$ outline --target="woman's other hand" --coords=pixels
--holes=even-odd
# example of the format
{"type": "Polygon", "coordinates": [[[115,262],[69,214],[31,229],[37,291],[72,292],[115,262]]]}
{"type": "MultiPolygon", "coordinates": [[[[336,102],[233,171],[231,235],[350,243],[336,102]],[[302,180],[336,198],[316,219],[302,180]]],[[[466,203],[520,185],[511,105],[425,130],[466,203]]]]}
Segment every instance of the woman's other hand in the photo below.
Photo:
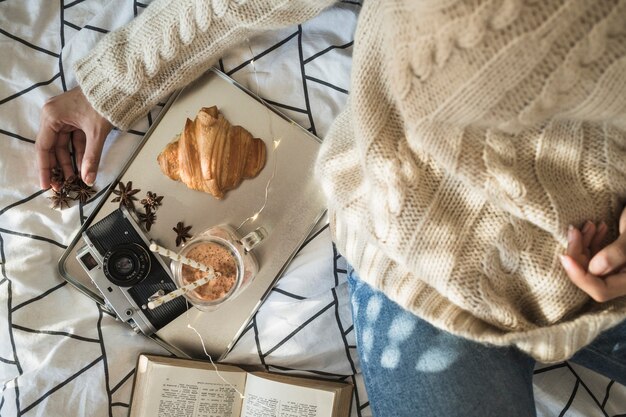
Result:
{"type": "Polygon", "coordinates": [[[605,239],[608,228],[605,223],[601,223],[597,226],[589,221],[584,224],[581,230],[573,227],[569,227],[567,255],[561,255],[561,262],[567,274],[574,284],[589,295],[596,301],[603,302],[626,295],[626,209],[624,209],[619,219],[619,238],[603,248],[600,243],[605,239]]]}
{"type": "Polygon", "coordinates": [[[80,89],[76,87],[62,94],[49,99],[43,107],[40,120],[40,127],[36,139],[36,147],[40,186],[43,190],[51,187],[58,189],[61,184],[51,184],[51,170],[56,167],[60,167],[66,179],[74,175],[69,147],[71,141],[76,160],[76,164],[81,177],[86,184],[91,185],[95,182],[96,174],[105,140],[113,126],[92,107],[80,89]]]}

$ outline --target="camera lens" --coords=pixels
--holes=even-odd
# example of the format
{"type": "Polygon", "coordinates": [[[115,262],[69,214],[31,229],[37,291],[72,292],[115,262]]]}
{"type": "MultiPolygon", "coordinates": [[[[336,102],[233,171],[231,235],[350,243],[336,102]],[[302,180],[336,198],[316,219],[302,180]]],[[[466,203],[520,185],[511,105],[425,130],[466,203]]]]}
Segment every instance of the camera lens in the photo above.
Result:
{"type": "Polygon", "coordinates": [[[144,279],[148,274],[150,270],[150,258],[146,249],[137,243],[130,243],[117,246],[108,251],[104,256],[103,263],[103,271],[105,275],[110,281],[119,286],[128,287],[134,285],[144,279]]]}
{"type": "Polygon", "coordinates": [[[127,276],[132,273],[135,268],[134,259],[129,256],[124,255],[115,259],[113,263],[113,267],[116,274],[123,276],[127,276]]]}

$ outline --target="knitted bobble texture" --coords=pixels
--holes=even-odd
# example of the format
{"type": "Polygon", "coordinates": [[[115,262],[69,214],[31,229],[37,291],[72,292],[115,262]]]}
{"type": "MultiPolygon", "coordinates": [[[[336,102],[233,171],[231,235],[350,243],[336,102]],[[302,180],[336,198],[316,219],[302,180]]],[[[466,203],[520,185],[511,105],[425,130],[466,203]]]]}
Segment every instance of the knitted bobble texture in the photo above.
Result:
{"type": "Polygon", "coordinates": [[[391,0],[363,4],[355,41],[349,120],[340,117],[324,142],[317,168],[328,197],[333,233],[338,247],[364,280],[377,287],[406,308],[435,325],[462,336],[497,345],[515,345],[537,359],[550,362],[566,359],[605,329],[626,318],[626,297],[601,305],[595,303],[568,279],[558,259],[567,246],[566,232],[569,224],[580,226],[588,220],[610,224],[608,240],[617,237],[617,219],[626,198],[626,50],[626,1],[559,0],[535,2],[504,0],[421,2],[391,0]],[[341,170],[324,170],[342,160],[341,170]]]}

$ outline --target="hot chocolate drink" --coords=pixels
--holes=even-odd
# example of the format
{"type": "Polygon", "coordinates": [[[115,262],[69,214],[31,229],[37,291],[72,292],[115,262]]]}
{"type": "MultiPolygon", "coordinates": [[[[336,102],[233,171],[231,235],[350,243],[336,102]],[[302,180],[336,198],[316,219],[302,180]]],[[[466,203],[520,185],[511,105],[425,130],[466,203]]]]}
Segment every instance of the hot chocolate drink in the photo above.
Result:
{"type": "MultiPolygon", "coordinates": [[[[185,256],[202,264],[210,266],[214,269],[216,277],[193,291],[195,296],[206,301],[213,301],[225,297],[237,282],[237,266],[236,261],[229,249],[224,246],[214,242],[203,242],[193,246],[186,254],[185,256]]],[[[183,284],[188,284],[204,277],[207,273],[185,265],[182,265],[182,278],[183,284]]]]}

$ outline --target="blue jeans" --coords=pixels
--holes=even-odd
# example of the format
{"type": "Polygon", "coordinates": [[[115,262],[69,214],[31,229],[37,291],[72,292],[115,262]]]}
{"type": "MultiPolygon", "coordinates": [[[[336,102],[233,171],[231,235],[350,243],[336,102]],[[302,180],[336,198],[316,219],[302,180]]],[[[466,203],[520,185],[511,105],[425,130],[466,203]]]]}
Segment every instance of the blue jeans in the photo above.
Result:
{"type": "MultiPolygon", "coordinates": [[[[532,382],[535,360],[513,347],[493,347],[467,340],[438,329],[402,308],[384,295],[359,279],[351,270],[348,275],[359,356],[372,412],[375,417],[410,416],[488,416],[527,417],[536,415],[532,382]]],[[[626,321],[599,336],[592,344],[575,355],[572,361],[601,373],[626,385],[626,321]]]]}

